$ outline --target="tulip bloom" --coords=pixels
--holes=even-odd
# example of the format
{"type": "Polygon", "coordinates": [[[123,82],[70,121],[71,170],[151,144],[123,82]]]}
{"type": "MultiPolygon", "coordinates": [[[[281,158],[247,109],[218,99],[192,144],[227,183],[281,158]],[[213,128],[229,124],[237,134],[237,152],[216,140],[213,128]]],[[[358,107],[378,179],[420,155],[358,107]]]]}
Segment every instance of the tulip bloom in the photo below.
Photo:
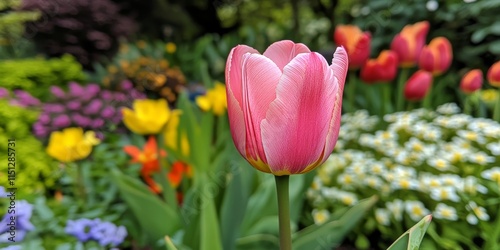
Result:
{"type": "Polygon", "coordinates": [[[491,86],[498,87],[500,88],[500,61],[494,63],[489,69],[487,73],[487,77],[488,81],[491,86]]]}
{"type": "Polygon", "coordinates": [[[90,155],[92,150],[93,146],[99,144],[100,140],[96,137],[94,131],[88,131],[84,133],[82,128],[72,127],[74,128],[67,128],[62,131],[56,131],[51,133],[46,151],[50,156],[62,162],[71,162],[83,159],[90,155]]]}
{"type": "Polygon", "coordinates": [[[451,43],[450,44],[449,40],[443,37],[439,37],[432,39],[428,46],[424,47],[420,55],[419,64],[419,68],[430,72],[434,75],[439,75],[446,71],[450,66],[452,61],[453,55],[451,43]]]}
{"type": "Polygon", "coordinates": [[[159,165],[159,157],[165,157],[167,153],[163,150],[160,151],[160,155],[158,155],[158,151],[157,144],[156,140],[154,136],[150,136],[148,140],[144,146],[142,150],[134,146],[130,145],[125,146],[123,149],[126,153],[132,157],[131,163],[142,163],[141,172],[142,177],[147,176],[160,170],[159,165]]]}
{"type": "Polygon", "coordinates": [[[138,99],[133,102],[133,110],[126,108],[122,108],[123,120],[124,124],[133,132],[139,134],[158,134],[167,122],[171,114],[171,112],[167,104],[166,100],[162,99],[157,100],[143,99],[145,100],[138,99]]]}
{"type": "Polygon", "coordinates": [[[481,89],[483,82],[483,75],[482,71],[478,69],[474,69],[466,73],[461,80],[460,84],[460,88],[464,93],[469,94],[470,94],[480,89],[481,89]]]}
{"type": "Polygon", "coordinates": [[[406,25],[399,34],[396,35],[391,43],[391,50],[396,52],[398,56],[400,66],[405,67],[412,67],[418,62],[421,51],[425,44],[426,37],[429,30],[429,24],[426,20],[412,25],[406,25]]]}
{"type": "Polygon", "coordinates": [[[196,98],[196,102],[199,107],[204,111],[212,111],[215,115],[220,116],[226,113],[227,106],[227,102],[226,97],[225,88],[224,84],[220,83],[216,83],[213,89],[208,90],[206,94],[196,98]]]}
{"type": "Polygon", "coordinates": [[[396,77],[398,64],[397,55],[395,52],[388,50],[383,50],[380,54],[376,59],[369,59],[361,69],[360,76],[363,81],[368,83],[379,82],[390,82],[396,77]]]}
{"type": "Polygon", "coordinates": [[[426,96],[430,89],[432,84],[433,78],[432,74],[430,72],[419,70],[412,75],[408,80],[405,86],[404,91],[405,98],[411,101],[418,101],[422,100],[426,96]]]}
{"type": "Polygon", "coordinates": [[[303,44],[296,44],[291,41],[281,41],[273,44],[261,55],[257,50],[241,44],[231,50],[226,65],[226,88],[228,103],[228,113],[231,133],[236,147],[243,157],[247,159],[252,166],[261,171],[274,174],[278,176],[305,173],[313,169],[325,161],[331,153],[337,141],[339,130],[343,88],[348,67],[348,59],[346,51],[341,47],[336,49],[331,67],[320,54],[311,51],[303,44]]]}
{"type": "Polygon", "coordinates": [[[178,145],[179,131],[179,127],[181,112],[181,110],[172,110],[171,116],[166,126],[164,133],[165,143],[167,147],[177,152],[178,150],[184,156],[189,156],[190,151],[190,147],[186,132],[181,134],[180,142],[180,146],[178,145]]]}
{"type": "Polygon", "coordinates": [[[371,36],[369,32],[362,32],[357,26],[351,25],[338,25],[335,30],[334,35],[334,40],[337,45],[344,47],[347,52],[349,60],[349,68],[356,69],[362,66],[366,61],[369,57],[370,53],[371,36]]]}

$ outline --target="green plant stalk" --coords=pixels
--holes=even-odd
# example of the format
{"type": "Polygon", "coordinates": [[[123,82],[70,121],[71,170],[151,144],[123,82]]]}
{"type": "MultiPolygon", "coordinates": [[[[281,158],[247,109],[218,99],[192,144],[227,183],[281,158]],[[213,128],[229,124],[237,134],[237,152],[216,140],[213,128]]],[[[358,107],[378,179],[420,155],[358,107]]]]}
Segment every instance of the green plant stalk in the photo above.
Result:
{"type": "Polygon", "coordinates": [[[471,115],[471,111],[472,109],[471,104],[470,95],[468,95],[465,97],[464,108],[464,113],[468,115],[471,115]]]}
{"type": "Polygon", "coordinates": [[[431,109],[431,105],[432,93],[433,84],[432,83],[428,90],[424,98],[422,106],[427,109],[431,109]]]}
{"type": "Polygon", "coordinates": [[[349,104],[349,106],[347,112],[354,112],[355,110],[355,102],[356,82],[356,75],[354,70],[349,70],[349,79],[348,88],[347,97],[349,104]]]}
{"type": "Polygon", "coordinates": [[[404,86],[408,78],[409,70],[408,68],[402,68],[400,73],[399,76],[397,88],[396,99],[396,111],[402,111],[404,108],[404,96],[403,89],[404,91],[404,86]]]}
{"type": "Polygon", "coordinates": [[[382,108],[382,116],[384,115],[392,112],[392,107],[390,91],[391,86],[389,85],[390,84],[385,82],[380,84],[382,84],[382,97],[383,101],[382,108]]]}
{"type": "Polygon", "coordinates": [[[278,202],[279,229],[280,246],[280,250],[291,250],[292,248],[291,238],[290,215],[289,192],[289,175],[284,175],[282,176],[275,176],[276,185],[278,202]]]}
{"type": "Polygon", "coordinates": [[[494,112],[493,119],[499,122],[500,122],[500,88],[498,88],[498,94],[495,107],[494,110],[494,112]]]}

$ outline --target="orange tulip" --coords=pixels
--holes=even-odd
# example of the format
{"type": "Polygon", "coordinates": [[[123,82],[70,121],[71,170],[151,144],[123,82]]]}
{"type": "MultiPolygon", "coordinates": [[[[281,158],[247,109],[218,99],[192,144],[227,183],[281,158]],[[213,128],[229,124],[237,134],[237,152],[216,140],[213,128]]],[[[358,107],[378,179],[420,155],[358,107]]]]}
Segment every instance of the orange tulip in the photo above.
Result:
{"type": "Polygon", "coordinates": [[[421,51],[425,44],[426,37],[429,30],[429,24],[426,20],[412,25],[406,25],[399,34],[396,35],[392,41],[391,46],[391,50],[395,51],[398,55],[399,63],[401,67],[412,67],[418,62],[421,51]]]}
{"type": "MultiPolygon", "coordinates": [[[[138,148],[134,146],[130,145],[124,147],[124,151],[132,157],[131,163],[142,163],[141,173],[142,177],[147,176],[159,171],[159,160],[156,140],[154,136],[150,136],[144,147],[142,151],[138,148]]],[[[166,156],[166,152],[161,149],[160,154],[161,158],[166,156]]]]}
{"type": "Polygon", "coordinates": [[[489,68],[489,69],[487,73],[487,78],[490,85],[496,87],[500,87],[500,61],[499,61],[495,63],[489,68]]]}
{"type": "Polygon", "coordinates": [[[481,89],[483,81],[483,75],[482,71],[478,69],[473,69],[475,70],[471,70],[465,74],[461,80],[460,84],[460,88],[464,93],[469,94],[481,89]]]}
{"type": "Polygon", "coordinates": [[[391,81],[396,77],[398,62],[396,53],[392,51],[388,50],[383,50],[380,54],[376,59],[369,59],[361,69],[360,76],[363,81],[368,83],[379,82],[387,82],[391,81]]]}
{"type": "Polygon", "coordinates": [[[404,92],[405,98],[411,101],[418,101],[422,100],[426,96],[430,89],[432,84],[433,78],[432,74],[430,72],[419,70],[413,74],[408,80],[405,86],[404,92]]]}
{"type": "Polygon", "coordinates": [[[349,61],[349,69],[356,69],[360,67],[365,63],[369,56],[370,52],[371,36],[369,32],[362,32],[360,28],[356,26],[352,25],[338,25],[335,30],[334,35],[334,40],[336,44],[344,47],[347,52],[349,61]]]}
{"type": "Polygon", "coordinates": [[[450,67],[453,56],[452,48],[451,44],[447,38],[443,37],[438,37],[430,41],[429,45],[424,47],[420,55],[419,64],[420,69],[428,71],[432,73],[436,76],[441,74],[447,70],[450,67]]]}

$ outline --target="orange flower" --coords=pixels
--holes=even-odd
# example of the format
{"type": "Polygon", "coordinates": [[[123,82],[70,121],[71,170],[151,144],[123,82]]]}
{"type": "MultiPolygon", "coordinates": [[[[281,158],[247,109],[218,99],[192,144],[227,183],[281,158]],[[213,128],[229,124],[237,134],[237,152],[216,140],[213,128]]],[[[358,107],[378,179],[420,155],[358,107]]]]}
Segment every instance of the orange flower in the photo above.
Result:
{"type": "Polygon", "coordinates": [[[432,39],[428,46],[424,47],[420,55],[419,64],[420,69],[428,71],[432,73],[436,76],[441,74],[447,70],[450,67],[453,56],[452,48],[451,44],[447,38],[443,37],[439,37],[432,39]]]}
{"type": "Polygon", "coordinates": [[[466,73],[461,80],[460,87],[460,88],[464,93],[469,94],[481,89],[481,88],[483,81],[483,75],[482,71],[478,69],[474,69],[466,73]]]}
{"type": "Polygon", "coordinates": [[[426,71],[419,70],[413,74],[408,80],[405,86],[404,92],[405,98],[411,101],[418,101],[422,100],[426,96],[430,89],[432,84],[433,78],[432,74],[426,71]]]}
{"type": "Polygon", "coordinates": [[[191,177],[192,175],[192,171],[191,167],[187,164],[183,162],[179,161],[172,163],[172,167],[170,171],[167,175],[167,176],[172,187],[177,188],[181,182],[184,175],[191,177]]]}
{"type": "Polygon", "coordinates": [[[356,69],[360,67],[365,63],[369,56],[370,52],[371,36],[369,32],[362,32],[360,28],[354,25],[338,25],[335,30],[334,35],[334,40],[336,44],[344,47],[348,54],[349,64],[349,69],[356,69]]]}
{"type": "MultiPolygon", "coordinates": [[[[142,151],[138,148],[134,146],[130,145],[124,147],[124,151],[132,157],[131,163],[141,163],[142,165],[141,171],[141,175],[148,176],[155,172],[159,172],[159,162],[157,145],[156,140],[154,136],[150,136],[142,151]]],[[[165,157],[167,153],[163,150],[160,150],[160,157],[165,157]]]]}
{"type": "Polygon", "coordinates": [[[500,88],[500,61],[494,63],[489,69],[487,73],[487,77],[488,81],[491,86],[498,87],[500,88]]]}
{"type": "Polygon", "coordinates": [[[421,51],[425,44],[426,37],[429,30],[429,24],[426,20],[412,25],[406,25],[399,34],[396,35],[391,43],[391,49],[397,53],[399,61],[400,66],[405,67],[410,67],[414,66],[417,62],[419,58],[421,51]]]}
{"type": "Polygon", "coordinates": [[[362,68],[360,74],[361,79],[366,83],[383,82],[389,82],[393,80],[396,76],[398,63],[397,56],[395,52],[388,50],[383,50],[380,54],[376,59],[369,59],[362,68]]]}

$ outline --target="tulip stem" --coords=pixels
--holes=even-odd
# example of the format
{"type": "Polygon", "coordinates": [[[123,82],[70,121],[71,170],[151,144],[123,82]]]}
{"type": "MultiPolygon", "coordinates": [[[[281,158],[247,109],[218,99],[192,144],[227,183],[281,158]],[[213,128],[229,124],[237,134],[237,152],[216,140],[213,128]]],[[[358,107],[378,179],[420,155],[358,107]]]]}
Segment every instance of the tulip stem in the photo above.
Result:
{"type": "Polygon", "coordinates": [[[468,115],[471,115],[471,102],[470,97],[468,94],[465,98],[464,109],[464,113],[468,115]]]}
{"type": "Polygon", "coordinates": [[[276,185],[278,202],[279,227],[280,245],[280,250],[292,250],[291,236],[290,215],[289,192],[289,175],[284,175],[282,176],[275,176],[276,185]]]}
{"type": "Polygon", "coordinates": [[[404,89],[405,83],[408,79],[409,69],[407,68],[402,68],[400,72],[398,81],[396,97],[396,107],[397,111],[402,111],[404,108],[404,89]]]}
{"type": "Polygon", "coordinates": [[[497,89],[498,93],[496,101],[496,104],[494,108],[494,112],[493,119],[499,122],[500,122],[500,88],[497,89]]]}

